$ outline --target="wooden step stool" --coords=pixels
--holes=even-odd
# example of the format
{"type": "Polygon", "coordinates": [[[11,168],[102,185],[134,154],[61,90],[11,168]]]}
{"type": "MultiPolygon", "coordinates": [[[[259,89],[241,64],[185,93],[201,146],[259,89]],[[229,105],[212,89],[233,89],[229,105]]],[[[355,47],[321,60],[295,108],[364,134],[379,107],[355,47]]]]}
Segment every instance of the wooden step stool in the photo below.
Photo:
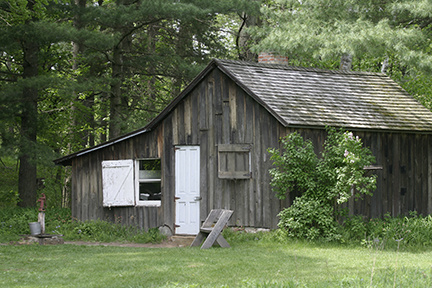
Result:
{"type": "Polygon", "coordinates": [[[190,247],[195,247],[200,246],[205,237],[206,239],[200,249],[206,249],[212,247],[215,242],[219,244],[220,247],[227,248],[231,247],[221,234],[221,233],[234,211],[230,210],[218,209],[213,209],[208,216],[201,227],[199,232],[192,243],[190,247]]]}

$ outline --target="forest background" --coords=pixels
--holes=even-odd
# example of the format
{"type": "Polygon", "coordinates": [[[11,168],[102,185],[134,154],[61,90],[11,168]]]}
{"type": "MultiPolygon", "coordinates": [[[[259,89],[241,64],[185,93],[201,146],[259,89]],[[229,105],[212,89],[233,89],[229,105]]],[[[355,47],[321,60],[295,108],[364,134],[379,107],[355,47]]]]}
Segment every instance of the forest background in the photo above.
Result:
{"type": "Polygon", "coordinates": [[[41,191],[47,195],[48,207],[68,207],[70,203],[70,172],[68,167],[53,166],[53,159],[93,146],[144,126],[154,117],[214,58],[256,61],[258,51],[268,51],[288,56],[290,65],[334,69],[348,69],[386,73],[428,108],[432,109],[432,57],[431,52],[432,0],[344,0],[152,0],[22,0],[8,1],[0,0],[0,207],[11,206],[34,207],[41,191]]]}

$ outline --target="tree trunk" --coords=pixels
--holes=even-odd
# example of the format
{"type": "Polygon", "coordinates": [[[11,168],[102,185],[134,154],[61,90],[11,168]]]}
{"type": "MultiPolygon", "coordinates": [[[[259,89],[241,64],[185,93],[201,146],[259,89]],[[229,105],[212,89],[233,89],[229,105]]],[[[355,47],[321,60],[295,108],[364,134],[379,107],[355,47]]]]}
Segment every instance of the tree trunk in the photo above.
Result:
{"type": "MultiPolygon", "coordinates": [[[[74,90],[74,101],[79,102],[87,109],[80,110],[76,105],[72,105],[72,126],[76,129],[71,129],[73,133],[77,133],[77,137],[72,137],[70,141],[78,141],[79,148],[81,149],[87,146],[94,146],[94,138],[92,132],[95,125],[94,122],[94,114],[92,113],[94,101],[94,94],[91,94],[82,100],[74,90]],[[92,127],[89,129],[82,129],[82,127],[92,127]]],[[[81,41],[75,41],[73,44],[73,64],[72,69],[78,72],[81,66],[81,58],[84,51],[84,47],[81,41]]],[[[87,0],[75,0],[75,4],[78,9],[78,13],[74,17],[73,24],[77,30],[81,30],[84,26],[82,22],[81,16],[86,6],[87,0]]]]}
{"type": "MultiPolygon", "coordinates": [[[[19,159],[20,163],[19,172],[19,181],[18,190],[20,201],[18,205],[21,207],[32,207],[36,206],[37,194],[37,187],[36,183],[37,175],[36,156],[37,152],[36,148],[37,134],[37,124],[38,112],[37,108],[38,92],[38,88],[31,85],[27,85],[23,90],[21,108],[21,127],[20,154],[19,159]]],[[[32,35],[22,42],[24,60],[23,67],[23,78],[27,80],[38,76],[38,56],[39,48],[37,43],[33,40],[32,35]]],[[[29,0],[28,9],[33,10],[33,3],[29,0]]]]}
{"type": "MultiPolygon", "coordinates": [[[[238,56],[240,60],[247,61],[251,61],[256,62],[258,58],[258,55],[250,50],[253,44],[250,34],[246,32],[246,29],[255,26],[259,26],[261,22],[258,16],[248,15],[245,13],[243,13],[242,18],[243,21],[238,32],[236,40],[236,44],[238,52],[238,56]]],[[[260,51],[263,52],[270,52],[268,51],[260,51]]]]}
{"type": "MultiPolygon", "coordinates": [[[[110,114],[109,137],[111,139],[118,137],[125,132],[127,126],[123,123],[128,118],[128,102],[129,98],[127,94],[122,90],[122,86],[127,76],[131,76],[127,73],[130,72],[129,68],[124,63],[126,58],[124,54],[131,51],[131,44],[132,46],[130,32],[135,28],[131,25],[118,28],[122,36],[118,44],[113,47],[112,66],[112,76],[110,102],[110,114]]],[[[122,0],[119,4],[120,5],[124,4],[122,0]]]]}
{"type": "Polygon", "coordinates": [[[122,63],[121,48],[121,44],[115,46],[113,50],[112,73],[112,79],[110,101],[110,115],[109,136],[109,140],[120,136],[121,132],[121,118],[122,114],[121,103],[121,97],[122,71],[122,63]]]}

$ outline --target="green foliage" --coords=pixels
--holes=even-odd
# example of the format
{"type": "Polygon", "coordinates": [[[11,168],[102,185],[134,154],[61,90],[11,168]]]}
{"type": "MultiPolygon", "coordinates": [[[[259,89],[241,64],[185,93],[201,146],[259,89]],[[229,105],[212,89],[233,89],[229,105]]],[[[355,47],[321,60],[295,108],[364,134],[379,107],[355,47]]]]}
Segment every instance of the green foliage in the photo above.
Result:
{"type": "Polygon", "coordinates": [[[314,153],[312,141],[308,140],[304,141],[302,137],[297,133],[293,133],[288,136],[281,139],[283,151],[281,156],[278,149],[272,148],[268,150],[271,155],[270,159],[277,168],[270,169],[271,180],[271,184],[278,198],[285,199],[288,190],[298,189],[304,192],[314,190],[316,182],[310,180],[310,178],[316,178],[316,168],[318,161],[317,155],[314,153]]]}
{"type": "MultiPolygon", "coordinates": [[[[235,45],[231,33],[238,23],[225,25],[244,11],[259,10],[258,3],[243,0],[203,1],[188,0],[184,1],[159,0],[155,1],[99,1],[97,5],[90,1],[17,0],[0,2],[0,111],[0,157],[19,157],[24,150],[28,153],[32,166],[37,165],[38,178],[45,178],[44,193],[49,194],[48,204],[59,206],[68,202],[58,198],[67,198],[68,193],[61,193],[68,189],[68,173],[52,167],[52,160],[59,157],[100,143],[148,124],[202,69],[213,58],[232,58],[235,45]],[[30,45],[34,52],[33,75],[24,75],[25,45],[30,45]],[[26,140],[22,120],[25,115],[35,116],[28,122],[32,125],[31,130],[36,136],[26,140]],[[35,97],[32,101],[23,100],[25,89],[33,89],[35,97]],[[31,113],[24,110],[26,103],[33,103],[31,113]],[[113,133],[113,126],[119,127],[113,133]]],[[[9,188],[6,193],[0,186],[1,205],[14,205],[13,195],[15,190],[9,188]]],[[[9,177],[16,185],[18,178],[9,177]]],[[[37,192],[32,188],[32,197],[37,192]]]]}
{"type": "Polygon", "coordinates": [[[359,216],[350,217],[345,220],[343,226],[342,241],[353,241],[369,247],[375,242],[383,243],[386,249],[396,249],[399,243],[403,249],[414,250],[422,250],[432,246],[432,217],[429,215],[424,217],[412,212],[410,216],[398,217],[392,218],[387,213],[383,219],[375,219],[365,220],[359,216]]]}
{"type": "Polygon", "coordinates": [[[134,226],[126,226],[119,223],[112,223],[105,221],[98,220],[96,221],[88,221],[82,222],[78,221],[74,221],[63,229],[59,227],[58,231],[64,234],[66,239],[73,240],[109,242],[115,242],[113,241],[124,242],[129,241],[139,243],[160,243],[167,238],[159,232],[158,228],[151,229],[146,233],[134,226]]]}
{"type": "Polygon", "coordinates": [[[18,201],[18,189],[17,185],[18,181],[18,173],[17,160],[10,157],[0,157],[0,179],[3,179],[0,183],[0,208],[2,208],[16,205],[18,201]]]}
{"type": "MultiPolygon", "coordinates": [[[[134,226],[126,226],[119,223],[112,223],[100,220],[83,222],[71,219],[71,209],[59,208],[50,208],[45,213],[46,234],[59,234],[64,235],[64,240],[100,241],[98,242],[112,242],[116,241],[123,242],[129,241],[139,243],[159,243],[167,238],[161,234],[157,228],[150,229],[147,233],[134,226]]],[[[0,209],[0,242],[7,241],[18,240],[19,236],[29,234],[29,223],[38,221],[38,209],[34,208],[26,208],[10,207],[8,208],[0,209]]]]}
{"type": "Polygon", "coordinates": [[[287,229],[287,237],[296,237],[311,240],[316,240],[320,238],[325,238],[330,241],[339,239],[340,237],[337,233],[337,224],[333,215],[334,210],[332,206],[326,204],[318,199],[309,199],[306,197],[297,197],[289,208],[285,209],[278,214],[280,220],[278,226],[283,229],[287,229]]]}
{"type": "Polygon", "coordinates": [[[318,61],[336,61],[344,54],[348,53],[358,59],[363,59],[366,55],[376,57],[384,57],[388,55],[395,55],[405,65],[411,65],[427,70],[431,70],[430,59],[429,15],[423,9],[425,1],[396,1],[388,0],[384,1],[352,0],[343,1],[313,0],[298,1],[294,0],[278,0],[262,6],[262,12],[265,16],[265,21],[261,27],[255,27],[251,32],[260,42],[255,46],[255,51],[273,51],[293,59],[308,61],[309,58],[318,61]]]}
{"type": "Polygon", "coordinates": [[[318,183],[318,187],[322,187],[323,193],[319,197],[323,196],[332,202],[335,198],[338,204],[347,202],[351,195],[351,191],[354,186],[357,191],[357,196],[366,195],[372,195],[371,193],[376,187],[376,175],[367,176],[364,167],[375,163],[375,158],[369,149],[363,146],[361,140],[357,135],[355,138],[353,133],[348,131],[344,132],[341,129],[339,132],[330,127],[328,137],[324,144],[324,151],[317,167],[319,178],[318,183]]]}
{"type": "Polygon", "coordinates": [[[337,218],[338,204],[346,203],[352,194],[354,186],[358,197],[366,194],[371,195],[370,191],[376,188],[376,175],[366,176],[364,167],[370,165],[375,161],[369,149],[364,147],[359,137],[354,137],[352,132],[328,128],[328,137],[324,143],[323,151],[320,158],[314,153],[312,141],[308,140],[304,141],[298,133],[291,133],[281,140],[283,149],[280,153],[278,149],[269,149],[274,166],[269,172],[272,178],[271,184],[276,192],[277,197],[284,199],[286,194],[296,192],[302,195],[294,199],[293,204],[279,214],[280,218],[279,227],[288,230],[288,236],[304,238],[312,240],[323,237],[329,240],[334,240],[341,237],[337,232],[337,218]]]}

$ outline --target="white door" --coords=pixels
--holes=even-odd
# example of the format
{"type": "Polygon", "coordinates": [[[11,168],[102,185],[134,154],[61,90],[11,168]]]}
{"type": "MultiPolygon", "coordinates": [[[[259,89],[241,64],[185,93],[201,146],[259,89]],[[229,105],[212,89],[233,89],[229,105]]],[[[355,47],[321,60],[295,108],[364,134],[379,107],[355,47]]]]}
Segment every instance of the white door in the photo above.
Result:
{"type": "Polygon", "coordinates": [[[200,225],[200,173],[200,153],[199,146],[177,146],[175,154],[175,195],[176,203],[175,207],[176,211],[176,234],[196,235],[199,231],[200,225]]]}

